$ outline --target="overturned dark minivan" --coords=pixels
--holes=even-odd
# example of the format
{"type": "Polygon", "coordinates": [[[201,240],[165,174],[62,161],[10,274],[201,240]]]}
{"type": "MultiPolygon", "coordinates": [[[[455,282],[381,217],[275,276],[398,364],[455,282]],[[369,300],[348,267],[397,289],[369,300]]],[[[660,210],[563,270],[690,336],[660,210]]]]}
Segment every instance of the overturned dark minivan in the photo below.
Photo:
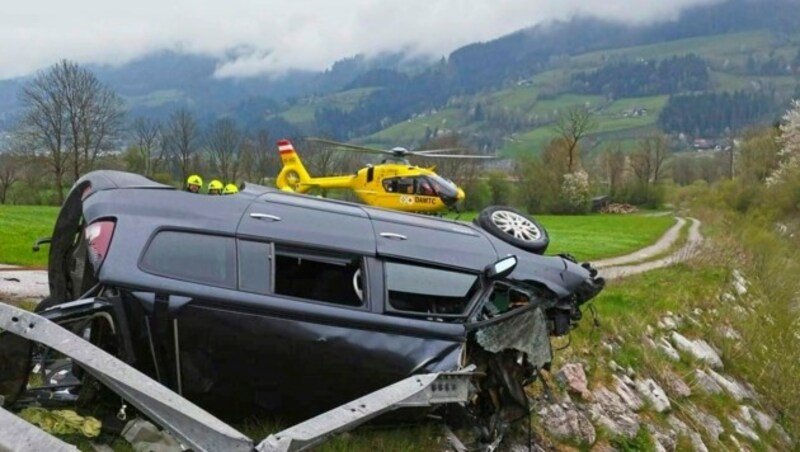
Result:
{"type": "MultiPolygon", "coordinates": [[[[464,408],[472,418],[514,417],[506,411],[526,409],[527,399],[522,388],[551,362],[549,336],[566,334],[580,318],[580,306],[601,291],[604,282],[588,264],[580,265],[567,255],[545,256],[526,251],[479,225],[374,208],[249,185],[233,196],[205,196],[179,191],[135,174],[96,170],[75,183],[57,219],[49,252],[50,296],[39,305],[40,314],[58,324],[75,325],[75,319],[92,319],[94,327],[72,331],[212,414],[228,419],[260,414],[301,417],[315,415],[413,375],[472,369],[475,395],[464,408]]],[[[0,371],[0,389],[6,406],[24,398],[29,369],[0,371]]],[[[79,395],[65,383],[58,388],[61,396],[79,395]]],[[[78,368],[72,371],[72,380],[90,378],[78,368]]],[[[1,343],[0,355],[7,353],[8,344],[1,343]]]]}

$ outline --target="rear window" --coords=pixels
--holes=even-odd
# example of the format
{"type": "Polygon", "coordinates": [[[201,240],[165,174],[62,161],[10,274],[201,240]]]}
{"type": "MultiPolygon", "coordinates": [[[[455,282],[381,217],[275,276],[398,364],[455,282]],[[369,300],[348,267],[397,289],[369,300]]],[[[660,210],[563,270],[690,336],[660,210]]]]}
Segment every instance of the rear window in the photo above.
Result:
{"type": "Polygon", "coordinates": [[[158,233],[150,243],[141,261],[141,266],[145,271],[163,276],[227,288],[236,288],[235,242],[233,238],[176,231],[163,231],[158,233]]]}
{"type": "Polygon", "coordinates": [[[385,269],[389,304],[394,310],[420,313],[454,315],[459,315],[465,312],[471,299],[475,296],[480,286],[478,275],[456,271],[392,262],[386,262],[385,269]]]}

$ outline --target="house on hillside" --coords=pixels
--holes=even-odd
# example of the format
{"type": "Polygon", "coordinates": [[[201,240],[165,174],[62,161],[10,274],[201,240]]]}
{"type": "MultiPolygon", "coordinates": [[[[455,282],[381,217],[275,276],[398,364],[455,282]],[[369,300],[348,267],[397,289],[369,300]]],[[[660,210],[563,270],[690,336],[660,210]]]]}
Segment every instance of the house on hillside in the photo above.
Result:
{"type": "Polygon", "coordinates": [[[693,141],[692,146],[697,152],[701,152],[708,151],[714,149],[714,144],[711,140],[703,138],[698,138],[693,141]]]}
{"type": "Polygon", "coordinates": [[[648,111],[646,108],[638,107],[633,107],[635,108],[627,109],[622,111],[622,117],[645,117],[648,115],[648,111]]]}

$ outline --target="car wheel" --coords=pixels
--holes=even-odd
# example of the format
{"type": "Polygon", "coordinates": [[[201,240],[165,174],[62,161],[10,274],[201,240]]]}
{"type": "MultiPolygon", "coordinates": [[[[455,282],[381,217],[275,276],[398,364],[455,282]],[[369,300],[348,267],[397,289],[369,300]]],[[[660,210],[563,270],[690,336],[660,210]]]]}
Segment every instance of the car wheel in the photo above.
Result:
{"type": "Polygon", "coordinates": [[[481,211],[476,221],[480,227],[496,237],[521,249],[538,254],[543,254],[549,244],[549,238],[545,228],[535,220],[516,209],[502,206],[491,206],[481,211]]]}
{"type": "Polygon", "coordinates": [[[52,297],[48,296],[41,300],[38,305],[34,308],[34,312],[37,313],[41,312],[51,307],[63,302],[57,300],[52,297]]]}

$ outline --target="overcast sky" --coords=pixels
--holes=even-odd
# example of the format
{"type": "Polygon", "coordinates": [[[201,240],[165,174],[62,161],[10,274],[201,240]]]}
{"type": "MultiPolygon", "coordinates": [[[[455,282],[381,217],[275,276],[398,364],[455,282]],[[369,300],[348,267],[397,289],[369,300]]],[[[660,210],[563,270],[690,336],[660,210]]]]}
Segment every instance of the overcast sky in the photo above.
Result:
{"type": "Polygon", "coordinates": [[[414,53],[440,56],[468,43],[491,39],[551,19],[561,19],[580,14],[640,23],[674,18],[680,10],[692,5],[713,3],[719,0],[224,0],[4,0],[0,17],[0,78],[26,75],[66,57],[84,63],[118,64],[156,50],[173,49],[218,56],[235,49],[240,57],[218,68],[218,76],[243,76],[262,73],[279,73],[288,69],[325,69],[338,59],[360,53],[368,54],[405,49],[414,53]]]}

